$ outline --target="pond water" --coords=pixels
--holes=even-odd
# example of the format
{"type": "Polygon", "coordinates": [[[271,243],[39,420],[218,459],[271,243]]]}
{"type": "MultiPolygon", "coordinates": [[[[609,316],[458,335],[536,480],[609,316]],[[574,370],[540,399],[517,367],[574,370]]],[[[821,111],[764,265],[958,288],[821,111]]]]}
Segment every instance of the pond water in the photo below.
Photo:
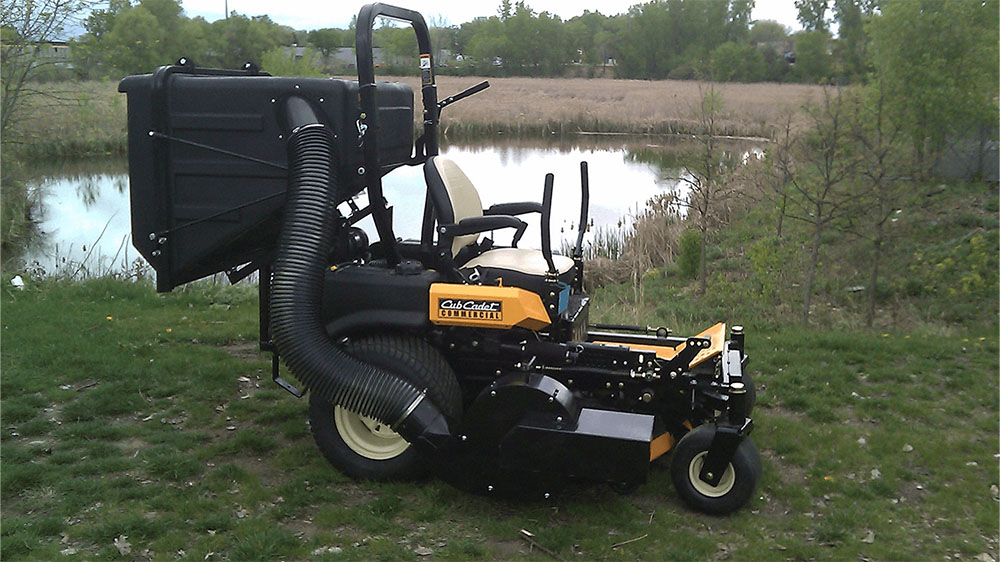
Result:
{"type": "MultiPolygon", "coordinates": [[[[502,143],[453,145],[441,148],[442,155],[455,160],[478,189],[485,208],[498,202],[540,201],[545,173],[555,173],[552,227],[553,248],[560,248],[560,240],[575,240],[580,202],[580,161],[588,161],[590,176],[590,215],[592,223],[588,239],[600,228],[621,228],[656,195],[679,190],[680,157],[692,147],[660,139],[616,137],[606,138],[583,138],[545,142],[518,141],[502,143]]],[[[127,161],[115,159],[52,165],[34,169],[28,190],[37,200],[38,233],[23,251],[24,267],[36,274],[101,274],[133,270],[144,263],[131,245],[127,161]]],[[[424,199],[422,167],[402,167],[384,178],[384,192],[394,211],[396,236],[418,239],[424,199]]],[[[530,225],[521,242],[522,247],[540,247],[538,215],[527,216],[530,225]]],[[[377,239],[370,220],[361,223],[373,240],[377,239]]],[[[495,240],[500,243],[509,241],[509,236],[498,232],[495,240]]]]}

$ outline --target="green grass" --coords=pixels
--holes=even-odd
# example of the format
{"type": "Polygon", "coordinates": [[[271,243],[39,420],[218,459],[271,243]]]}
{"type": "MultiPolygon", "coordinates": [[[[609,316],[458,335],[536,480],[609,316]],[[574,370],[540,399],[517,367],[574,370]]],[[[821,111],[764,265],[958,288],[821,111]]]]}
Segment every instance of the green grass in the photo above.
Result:
{"type": "MultiPolygon", "coordinates": [[[[565,559],[936,559],[996,554],[998,506],[989,489],[997,483],[998,341],[994,328],[870,332],[805,330],[767,326],[749,332],[747,344],[760,393],[754,438],[762,452],[765,473],[757,495],[743,511],[722,519],[689,512],[674,493],[665,462],[655,463],[648,483],[624,497],[603,486],[572,486],[550,502],[508,502],[465,494],[439,481],[381,484],[353,482],[329,467],[306,433],[306,403],[269,386],[266,356],[247,351],[256,337],[256,297],[250,287],[220,289],[202,285],[160,296],[146,285],[97,280],[78,283],[30,281],[24,291],[3,290],[0,456],[2,460],[2,532],[0,554],[4,560],[74,558],[119,560],[128,558],[266,560],[413,560],[417,546],[432,549],[434,559],[548,559],[518,537],[521,528],[534,532],[536,542],[565,559]],[[123,557],[112,542],[125,534],[133,553],[123,557]],[[643,539],[612,549],[612,545],[646,535],[643,539]]],[[[595,294],[595,314],[609,320],[622,313],[613,288],[595,294]]],[[[690,328],[708,322],[692,312],[690,328]]]]}

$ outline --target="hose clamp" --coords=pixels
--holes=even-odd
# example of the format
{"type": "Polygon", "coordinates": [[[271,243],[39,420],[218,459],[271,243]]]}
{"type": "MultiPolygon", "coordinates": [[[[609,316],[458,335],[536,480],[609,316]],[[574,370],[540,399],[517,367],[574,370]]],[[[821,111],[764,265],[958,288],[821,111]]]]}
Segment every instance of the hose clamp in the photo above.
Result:
{"type": "Polygon", "coordinates": [[[426,397],[426,389],[423,389],[416,399],[411,403],[397,421],[389,426],[395,431],[409,415],[413,413],[413,412],[426,397]]]}

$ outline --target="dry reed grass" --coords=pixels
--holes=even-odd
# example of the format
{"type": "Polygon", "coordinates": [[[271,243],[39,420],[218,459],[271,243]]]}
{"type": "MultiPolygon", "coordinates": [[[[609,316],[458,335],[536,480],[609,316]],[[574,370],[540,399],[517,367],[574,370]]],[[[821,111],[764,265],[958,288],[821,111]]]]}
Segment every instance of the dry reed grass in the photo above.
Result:
{"type": "Polygon", "coordinates": [[[127,119],[125,95],[117,93],[117,83],[108,81],[86,81],[82,82],[60,82],[38,85],[39,93],[30,97],[23,110],[23,118],[17,128],[17,133],[13,139],[5,139],[6,143],[17,145],[31,158],[112,154],[124,154],[126,149],[127,119]]]}
{"type": "Polygon", "coordinates": [[[631,218],[630,224],[621,226],[616,230],[610,229],[597,232],[592,243],[583,249],[586,261],[585,282],[588,288],[594,288],[613,283],[630,282],[634,288],[641,289],[641,276],[654,270],[665,268],[673,265],[678,251],[678,240],[688,225],[678,212],[677,197],[675,193],[665,193],[649,200],[641,212],[631,218]]]}
{"type": "MultiPolygon", "coordinates": [[[[586,131],[644,133],[693,133],[698,131],[697,110],[705,85],[699,82],[673,80],[653,81],[599,79],[489,78],[491,87],[473,98],[451,106],[443,112],[442,129],[448,133],[463,132],[468,128],[477,129],[537,131],[547,129],[559,133],[586,131]]],[[[787,113],[798,114],[802,105],[820,99],[822,87],[813,85],[762,83],[721,83],[714,86],[724,99],[721,123],[723,133],[738,136],[769,136],[787,113]]],[[[438,76],[438,95],[443,98],[482,81],[481,77],[438,76]]],[[[419,93],[417,78],[383,77],[408,83],[419,93]]],[[[805,125],[804,118],[795,116],[792,123],[798,126],[805,125]]]]}
{"type": "MultiPolygon", "coordinates": [[[[701,97],[700,83],[691,81],[650,81],[572,78],[490,78],[491,88],[444,110],[442,122],[443,134],[455,141],[504,135],[527,136],[548,136],[582,132],[688,134],[699,132],[695,109],[701,97]]],[[[65,156],[101,153],[124,153],[126,144],[126,97],[116,91],[117,82],[90,81],[46,84],[46,95],[36,97],[26,111],[22,138],[18,139],[36,157],[65,156]]],[[[798,109],[805,103],[820,99],[821,86],[764,83],[756,84],[725,83],[714,85],[725,99],[720,132],[726,135],[768,137],[789,113],[793,116],[793,125],[805,124],[798,109]]],[[[481,77],[439,76],[438,81],[439,96],[443,98],[482,81],[481,77]]],[[[415,108],[419,108],[419,83],[417,77],[378,77],[405,82],[414,87],[415,108]]]]}

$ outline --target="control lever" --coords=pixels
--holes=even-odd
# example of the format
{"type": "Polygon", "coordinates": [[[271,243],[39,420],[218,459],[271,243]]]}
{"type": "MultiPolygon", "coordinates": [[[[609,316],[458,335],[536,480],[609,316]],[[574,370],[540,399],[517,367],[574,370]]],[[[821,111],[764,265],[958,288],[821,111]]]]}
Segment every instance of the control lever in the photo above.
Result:
{"type": "Polygon", "coordinates": [[[541,224],[541,236],[542,252],[548,267],[548,275],[553,276],[558,276],[558,271],[554,264],[551,247],[551,234],[550,229],[554,176],[551,172],[545,175],[545,181],[543,193],[541,224]]]}
{"type": "Polygon", "coordinates": [[[581,209],[577,240],[573,256],[574,260],[582,260],[583,254],[582,247],[588,219],[589,205],[589,183],[588,164],[585,160],[580,163],[581,177],[581,209]]]}
{"type": "Polygon", "coordinates": [[[461,92],[438,102],[437,105],[439,111],[445,107],[451,104],[488,88],[490,85],[488,81],[484,81],[461,92]]]}

